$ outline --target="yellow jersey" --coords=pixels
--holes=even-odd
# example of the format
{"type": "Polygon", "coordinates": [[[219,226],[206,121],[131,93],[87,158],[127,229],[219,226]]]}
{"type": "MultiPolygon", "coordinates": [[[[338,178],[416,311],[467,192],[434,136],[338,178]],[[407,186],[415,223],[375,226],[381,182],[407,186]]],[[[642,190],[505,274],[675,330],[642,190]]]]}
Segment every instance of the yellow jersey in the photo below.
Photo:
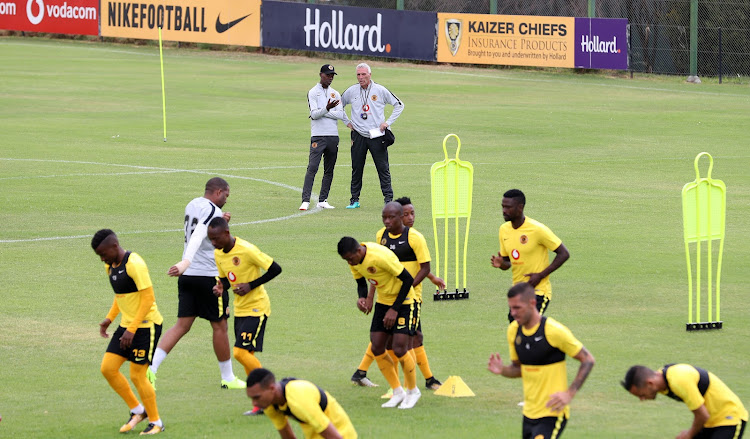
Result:
{"type": "MultiPolygon", "coordinates": [[[[524,223],[518,229],[514,229],[510,220],[499,227],[500,256],[509,258],[511,263],[513,284],[529,281],[525,274],[541,272],[549,266],[549,252],[557,249],[562,242],[547,226],[526,216],[524,223]]],[[[551,298],[551,285],[548,276],[541,280],[535,288],[537,294],[551,298]]]]}
{"type": "MultiPolygon", "coordinates": [[[[272,265],[273,259],[259,250],[256,246],[240,238],[235,237],[235,246],[226,254],[222,249],[215,249],[214,254],[219,276],[228,279],[232,287],[240,283],[249,283],[261,276],[261,269],[266,270],[272,265]]],[[[263,285],[261,285],[242,296],[234,294],[234,313],[235,317],[258,316],[262,315],[270,316],[271,311],[269,297],[263,285]]]]}
{"type": "Polygon", "coordinates": [[[267,407],[264,412],[278,430],[282,430],[288,423],[288,418],[292,417],[299,421],[305,438],[323,438],[320,434],[332,423],[339,433],[345,439],[357,439],[357,434],[347,414],[333,396],[309,381],[287,378],[279,382],[287,403],[279,406],[273,404],[267,407]]]}
{"type": "Polygon", "coordinates": [[[689,410],[694,411],[704,404],[709,413],[709,418],[704,424],[704,428],[737,425],[748,420],[748,413],[741,401],[719,378],[712,373],[687,364],[673,364],[660,369],[667,383],[667,390],[660,392],[686,404],[689,410]]]}
{"type": "MultiPolygon", "coordinates": [[[[361,263],[355,266],[350,265],[350,269],[355,279],[366,278],[368,282],[376,287],[377,297],[375,302],[389,306],[394,304],[402,285],[402,281],[397,277],[405,268],[399,261],[396,255],[386,247],[372,242],[364,242],[360,244],[367,248],[366,254],[361,263]]],[[[410,287],[410,291],[402,304],[412,304],[414,300],[414,288],[410,287]]]]}
{"type": "MultiPolygon", "coordinates": [[[[421,264],[431,261],[429,250],[424,236],[416,230],[405,226],[403,231],[400,235],[385,234],[386,230],[384,226],[376,235],[376,241],[393,251],[401,263],[414,278],[421,268],[421,264]]],[[[420,281],[419,285],[413,286],[415,294],[415,299],[418,303],[422,303],[422,285],[420,281]]]]}
{"type": "Polygon", "coordinates": [[[113,320],[120,311],[122,315],[120,325],[134,333],[137,328],[146,328],[154,324],[162,324],[163,318],[159,311],[155,299],[149,304],[143,304],[143,316],[139,316],[142,296],[153,296],[153,288],[148,269],[145,262],[136,252],[126,252],[122,261],[116,266],[105,265],[105,270],[115,294],[115,299],[111,310],[107,317],[113,320]]]}
{"type": "MultiPolygon", "coordinates": [[[[511,361],[520,361],[524,395],[523,415],[530,419],[559,416],[560,412],[555,412],[546,407],[551,394],[568,390],[565,356],[576,357],[583,347],[582,343],[576,339],[568,328],[550,317],[542,316],[540,323],[529,330],[523,327],[519,327],[518,322],[514,320],[508,327],[507,334],[511,361]]],[[[569,405],[563,409],[565,418],[569,418],[569,405]]]]}

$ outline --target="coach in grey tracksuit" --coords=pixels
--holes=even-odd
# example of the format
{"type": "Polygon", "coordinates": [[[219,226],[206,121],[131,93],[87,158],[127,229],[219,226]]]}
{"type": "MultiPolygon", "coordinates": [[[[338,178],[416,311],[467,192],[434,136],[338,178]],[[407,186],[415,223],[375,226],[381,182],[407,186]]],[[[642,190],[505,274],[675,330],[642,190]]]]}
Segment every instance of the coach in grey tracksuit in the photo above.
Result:
{"type": "Polygon", "coordinates": [[[399,117],[404,108],[404,103],[385,87],[371,81],[371,69],[366,63],[360,63],[356,69],[358,83],[348,88],[342,95],[342,106],[351,104],[352,142],[351,152],[352,166],[351,195],[350,204],[347,208],[358,208],[364,167],[368,149],[371,154],[378,173],[381,187],[385,202],[392,201],[393,197],[389,167],[387,148],[384,144],[384,136],[371,137],[370,130],[378,128],[381,133],[399,117]],[[384,114],[386,104],[393,105],[393,110],[387,121],[384,114]]]}
{"type": "Polygon", "coordinates": [[[339,139],[337,121],[341,120],[351,128],[351,124],[343,109],[340,99],[340,94],[330,86],[336,74],[334,67],[327,63],[320,68],[320,82],[308,92],[309,116],[311,120],[311,138],[309,154],[309,161],[303,187],[301,210],[307,210],[315,177],[322,157],[324,161],[324,173],[319,198],[318,207],[332,209],[333,207],[327,201],[330,188],[333,179],[334,169],[337,158],[339,139]]]}

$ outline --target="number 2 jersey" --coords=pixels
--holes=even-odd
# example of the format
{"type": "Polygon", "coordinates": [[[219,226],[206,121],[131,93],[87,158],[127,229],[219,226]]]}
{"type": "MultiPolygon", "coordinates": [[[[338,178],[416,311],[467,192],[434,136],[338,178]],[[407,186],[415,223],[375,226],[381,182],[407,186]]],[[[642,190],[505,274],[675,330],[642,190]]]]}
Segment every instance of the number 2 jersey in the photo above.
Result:
{"type": "MultiPolygon", "coordinates": [[[[203,197],[199,197],[194,199],[186,205],[184,222],[185,230],[185,237],[183,255],[184,260],[186,256],[185,253],[192,234],[196,226],[200,223],[207,225],[214,217],[219,217],[223,214],[221,209],[209,200],[203,197]]],[[[190,265],[183,274],[190,276],[206,276],[215,277],[218,273],[214,257],[214,247],[206,236],[201,243],[199,248],[193,257],[190,265]]]]}

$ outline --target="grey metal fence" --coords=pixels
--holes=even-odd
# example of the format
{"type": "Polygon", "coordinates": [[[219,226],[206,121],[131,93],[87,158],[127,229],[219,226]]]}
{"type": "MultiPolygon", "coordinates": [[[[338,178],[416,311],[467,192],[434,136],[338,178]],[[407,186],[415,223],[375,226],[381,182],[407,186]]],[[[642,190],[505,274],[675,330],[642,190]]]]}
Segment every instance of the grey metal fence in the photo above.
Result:
{"type": "MultiPolygon", "coordinates": [[[[690,0],[290,0],[296,2],[379,8],[461,13],[495,13],[507,15],[529,15],[583,17],[588,16],[589,2],[593,2],[596,18],[627,18],[630,25],[630,67],[635,72],[688,75],[690,71],[690,0]]],[[[750,0],[699,0],[698,7],[697,42],[697,72],[699,76],[719,76],[720,72],[726,78],[743,79],[750,76],[750,0]]]]}

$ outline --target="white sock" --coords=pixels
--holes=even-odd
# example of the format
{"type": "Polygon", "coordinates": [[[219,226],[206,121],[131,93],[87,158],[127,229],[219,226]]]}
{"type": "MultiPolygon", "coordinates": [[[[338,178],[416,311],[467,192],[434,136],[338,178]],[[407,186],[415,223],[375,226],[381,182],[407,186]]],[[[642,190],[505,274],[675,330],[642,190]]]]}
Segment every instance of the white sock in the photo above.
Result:
{"type": "Polygon", "coordinates": [[[393,395],[395,395],[400,394],[405,392],[405,391],[402,386],[397,387],[399,388],[393,389],[393,395]]]}
{"type": "Polygon", "coordinates": [[[134,414],[143,414],[145,410],[144,406],[143,405],[139,403],[139,405],[135,408],[130,410],[131,413],[134,414]]]}
{"type": "Polygon", "coordinates": [[[163,428],[163,423],[160,418],[159,420],[151,422],[150,420],[150,422],[160,427],[161,428],[163,428]]]}
{"type": "Polygon", "coordinates": [[[233,371],[231,358],[228,360],[219,362],[219,366],[222,378],[222,380],[229,382],[233,381],[235,378],[233,371]]]}
{"type": "Polygon", "coordinates": [[[151,371],[155,373],[157,372],[160,365],[167,356],[167,352],[162,349],[157,347],[154,353],[150,367],[151,371]]]}

